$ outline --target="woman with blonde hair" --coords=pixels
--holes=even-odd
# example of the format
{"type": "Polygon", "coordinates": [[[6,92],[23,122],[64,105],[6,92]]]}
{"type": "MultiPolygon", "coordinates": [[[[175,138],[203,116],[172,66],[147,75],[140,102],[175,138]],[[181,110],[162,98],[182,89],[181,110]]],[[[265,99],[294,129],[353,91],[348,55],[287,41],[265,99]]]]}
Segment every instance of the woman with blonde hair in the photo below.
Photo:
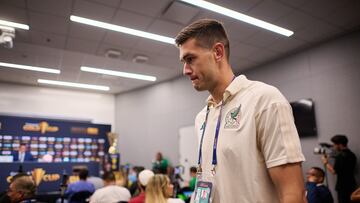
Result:
{"type": "Polygon", "coordinates": [[[170,198],[173,194],[173,186],[170,182],[169,178],[165,175],[159,174],[155,174],[149,181],[146,187],[146,194],[145,203],[184,203],[184,201],[180,199],[170,198]]]}

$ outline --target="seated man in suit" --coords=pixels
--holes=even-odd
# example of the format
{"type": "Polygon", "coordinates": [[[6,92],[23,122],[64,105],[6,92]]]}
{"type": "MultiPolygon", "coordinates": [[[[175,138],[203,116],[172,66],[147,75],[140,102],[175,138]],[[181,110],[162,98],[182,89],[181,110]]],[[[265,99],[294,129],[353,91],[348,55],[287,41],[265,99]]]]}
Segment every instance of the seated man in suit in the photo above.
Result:
{"type": "Polygon", "coordinates": [[[13,160],[16,161],[22,162],[27,161],[33,161],[35,160],[32,155],[28,150],[27,152],[27,145],[25,143],[21,143],[19,147],[19,150],[14,152],[13,155],[13,160]]]}

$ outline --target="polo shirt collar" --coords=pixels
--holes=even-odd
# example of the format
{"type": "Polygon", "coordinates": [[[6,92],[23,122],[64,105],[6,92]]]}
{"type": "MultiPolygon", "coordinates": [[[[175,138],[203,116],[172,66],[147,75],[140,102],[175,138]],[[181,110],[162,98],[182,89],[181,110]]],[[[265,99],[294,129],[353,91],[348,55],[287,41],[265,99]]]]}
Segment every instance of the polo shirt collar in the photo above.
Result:
{"type": "Polygon", "coordinates": [[[249,84],[247,79],[245,75],[240,75],[234,79],[226,89],[223,95],[223,101],[218,104],[216,104],[211,95],[207,98],[206,103],[207,101],[208,106],[212,106],[214,107],[221,104],[223,102],[227,103],[226,102],[231,99],[233,95],[237,94],[240,90],[248,86],[249,84]]]}

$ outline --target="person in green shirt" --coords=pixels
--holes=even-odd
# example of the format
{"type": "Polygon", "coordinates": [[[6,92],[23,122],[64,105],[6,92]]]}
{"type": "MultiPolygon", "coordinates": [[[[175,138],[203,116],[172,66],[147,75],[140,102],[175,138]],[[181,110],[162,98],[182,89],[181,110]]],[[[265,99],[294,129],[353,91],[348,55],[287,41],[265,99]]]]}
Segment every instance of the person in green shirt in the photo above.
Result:
{"type": "Polygon", "coordinates": [[[191,178],[189,182],[189,187],[191,191],[194,191],[195,189],[196,184],[196,180],[197,168],[193,166],[190,168],[190,176],[191,178]]]}
{"type": "Polygon", "coordinates": [[[168,160],[164,159],[161,152],[158,152],[156,155],[156,159],[153,163],[153,164],[152,168],[155,174],[161,173],[162,174],[166,174],[168,166],[168,160]]]}

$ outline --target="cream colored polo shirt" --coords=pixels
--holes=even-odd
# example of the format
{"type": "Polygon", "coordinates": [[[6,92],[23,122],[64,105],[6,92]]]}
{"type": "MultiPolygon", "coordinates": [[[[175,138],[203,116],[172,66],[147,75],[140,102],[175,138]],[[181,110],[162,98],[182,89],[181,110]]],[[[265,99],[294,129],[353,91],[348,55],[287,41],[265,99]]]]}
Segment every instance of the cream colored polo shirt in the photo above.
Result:
{"type": "MultiPolygon", "coordinates": [[[[244,75],[242,75],[234,79],[224,93],[224,105],[222,110],[221,121],[217,150],[217,158],[218,164],[216,168],[215,183],[215,191],[214,203],[274,203],[279,202],[275,188],[266,169],[288,163],[301,162],[305,160],[301,150],[300,142],[294,122],[290,105],[281,93],[274,87],[260,82],[248,80],[244,75]]],[[[213,104],[211,96],[207,99],[210,107],[202,148],[202,168],[205,173],[211,171],[212,156],[216,125],[222,102],[218,104],[213,104]]],[[[200,140],[202,133],[201,127],[205,121],[206,111],[206,107],[197,115],[195,123],[196,132],[200,140]]]]}

